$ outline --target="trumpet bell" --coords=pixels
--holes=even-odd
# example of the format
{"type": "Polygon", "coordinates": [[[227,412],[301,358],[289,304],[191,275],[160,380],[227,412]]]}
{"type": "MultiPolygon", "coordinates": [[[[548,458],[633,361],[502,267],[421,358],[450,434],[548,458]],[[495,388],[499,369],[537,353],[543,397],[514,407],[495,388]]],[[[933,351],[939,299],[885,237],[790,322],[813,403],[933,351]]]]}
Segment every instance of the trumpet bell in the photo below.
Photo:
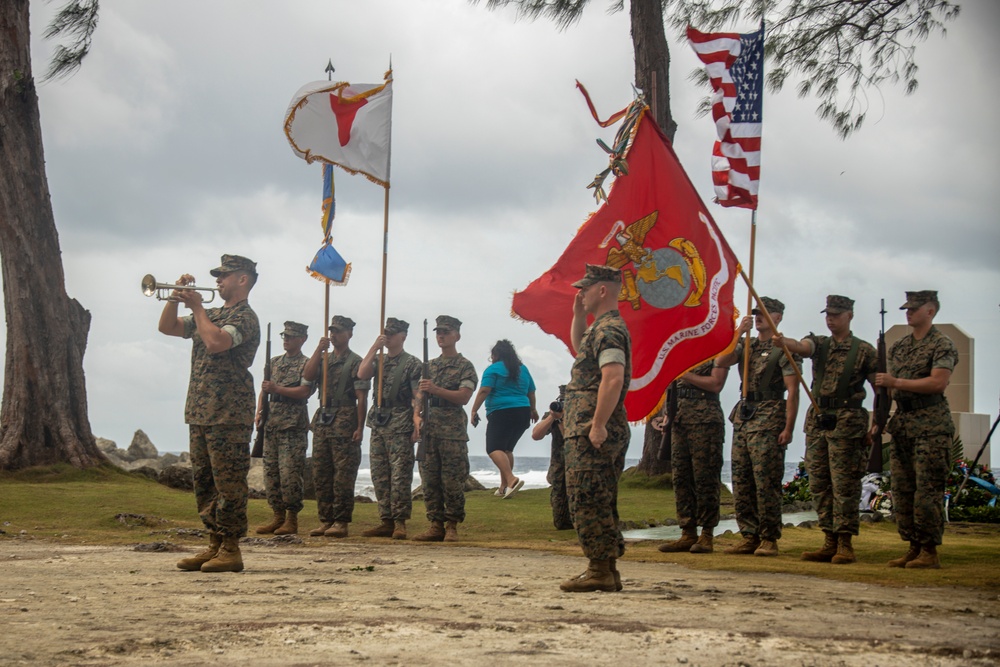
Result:
{"type": "Polygon", "coordinates": [[[151,297],[155,296],[157,300],[170,301],[177,301],[171,296],[175,290],[179,289],[186,290],[195,290],[209,293],[209,298],[202,303],[209,303],[213,301],[217,292],[217,288],[211,287],[204,287],[193,285],[182,285],[162,283],[157,283],[152,274],[146,274],[141,281],[141,289],[143,294],[147,297],[151,297]]]}

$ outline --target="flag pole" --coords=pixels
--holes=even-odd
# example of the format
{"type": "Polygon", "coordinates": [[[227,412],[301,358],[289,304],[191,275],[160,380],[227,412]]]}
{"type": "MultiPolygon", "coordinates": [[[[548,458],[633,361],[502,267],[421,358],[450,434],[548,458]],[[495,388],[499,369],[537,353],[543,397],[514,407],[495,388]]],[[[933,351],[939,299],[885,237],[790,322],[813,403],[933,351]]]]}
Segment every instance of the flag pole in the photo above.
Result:
{"type": "MultiPolygon", "coordinates": [[[[751,337],[749,329],[745,336],[743,360],[743,375],[741,385],[741,396],[745,401],[748,390],[749,358],[750,354],[751,337]]],[[[749,274],[748,285],[752,284],[754,273],[756,228],[757,229],[756,217],[757,211],[753,208],[751,223],[749,274]]],[[[751,316],[753,299],[752,290],[752,286],[747,297],[747,308],[746,315],[751,316]]]]}
{"type": "MultiPolygon", "coordinates": [[[[388,183],[384,186],[384,216],[383,239],[382,269],[381,284],[380,329],[380,336],[384,336],[384,326],[386,315],[386,307],[387,262],[388,230],[389,219],[388,215],[389,207],[389,186],[388,183]]],[[[376,406],[380,408],[382,400],[383,377],[384,377],[383,349],[380,348],[379,353],[376,406]]]]}
{"type": "MultiPolygon", "coordinates": [[[[322,377],[320,401],[321,403],[321,412],[326,409],[327,401],[328,361],[329,350],[324,348],[322,359],[322,377]]],[[[324,336],[329,336],[330,310],[330,282],[326,279],[325,284],[324,307],[324,319],[322,329],[324,336]]],[[[332,59],[328,59],[328,63],[324,71],[328,74],[328,81],[332,81],[332,75],[335,69],[332,63],[332,59]]]]}
{"type": "MultiPolygon", "coordinates": [[[[786,357],[789,361],[794,372],[798,380],[805,392],[816,414],[820,414],[820,409],[815,400],[798,367],[791,353],[783,340],[781,346],[786,357]]],[[[757,307],[767,322],[772,331],[772,335],[778,335],[778,331],[776,326],[770,315],[753,286],[751,281],[743,270],[740,268],[740,274],[747,286],[751,294],[752,299],[756,301],[757,307]]]]}

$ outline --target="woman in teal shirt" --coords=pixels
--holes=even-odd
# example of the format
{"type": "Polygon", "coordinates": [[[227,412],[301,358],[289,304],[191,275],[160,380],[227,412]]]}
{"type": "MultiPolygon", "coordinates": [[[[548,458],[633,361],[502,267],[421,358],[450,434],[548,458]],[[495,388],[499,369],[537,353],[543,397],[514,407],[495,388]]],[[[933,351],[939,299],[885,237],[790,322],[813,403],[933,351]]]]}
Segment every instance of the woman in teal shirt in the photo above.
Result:
{"type": "Polygon", "coordinates": [[[484,371],[479,390],[473,404],[471,420],[474,427],[479,423],[478,409],[485,402],[488,422],[486,434],[487,453],[499,470],[501,477],[500,485],[495,495],[509,498],[523,487],[524,482],[513,474],[514,457],[512,450],[531,422],[538,422],[535,400],[535,384],[528,369],[521,362],[512,344],[507,340],[499,340],[491,350],[492,364],[484,371]]]}

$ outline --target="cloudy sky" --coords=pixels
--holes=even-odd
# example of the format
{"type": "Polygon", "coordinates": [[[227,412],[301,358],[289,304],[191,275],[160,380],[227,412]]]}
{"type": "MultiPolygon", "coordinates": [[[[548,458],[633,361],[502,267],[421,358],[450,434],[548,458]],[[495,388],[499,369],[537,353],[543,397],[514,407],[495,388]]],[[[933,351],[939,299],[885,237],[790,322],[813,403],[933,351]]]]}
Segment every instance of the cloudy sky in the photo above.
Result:
{"type": "MultiPolygon", "coordinates": [[[[191,343],[156,333],[161,304],[140,294],[139,279],[148,272],[167,283],[188,271],[206,286],[222,252],[255,258],[262,276],[250,299],[262,322],[302,321],[311,325],[310,353],[322,330],[323,286],[303,271],[321,242],[319,219],[321,168],[294,157],[282,133],[282,116],[293,93],[306,82],[322,78],[331,58],[339,80],[378,83],[391,60],[395,74],[387,313],[412,323],[407,350],[420,354],[420,323],[445,312],[465,321],[459,349],[483,372],[493,342],[509,337],[536,378],[540,406],[548,403],[568,376],[571,358],[561,342],[509,316],[511,295],[549,268],[595,206],[586,186],[607,161],[593,140],[615,134],[594,124],[573,81],[587,85],[602,116],[630,102],[633,65],[627,13],[607,15],[600,0],[570,29],[559,33],[550,22],[516,22],[512,11],[495,13],[461,0],[333,0],[299,2],[152,0],[104,3],[91,54],[75,77],[39,87],[48,174],[69,293],[94,315],[85,363],[92,430],[127,448],[135,429],[143,429],[162,452],[187,449],[187,430],[182,420],[191,343]]],[[[755,285],[786,303],[785,334],[825,330],[820,311],[829,292],[856,298],[855,333],[872,342],[878,334],[880,297],[887,301],[887,325],[906,321],[899,310],[904,290],[938,289],[944,306],[938,321],[955,323],[977,339],[975,410],[994,416],[998,408],[1000,352],[994,343],[1000,324],[1000,235],[994,197],[1000,172],[1000,138],[992,129],[998,99],[1000,48],[994,33],[1000,7],[989,0],[965,2],[946,39],[935,37],[917,48],[920,88],[909,98],[893,87],[869,92],[868,122],[851,140],[841,141],[814,113],[815,101],[795,98],[794,87],[766,99],[755,285]]],[[[354,267],[349,286],[333,289],[332,311],[357,320],[353,348],[363,355],[378,332],[383,190],[338,170],[335,246],[354,267]]],[[[694,111],[705,93],[686,78],[699,63],[687,45],[671,35],[673,111],[680,125],[674,148],[704,199],[711,199],[709,155],[715,129],[694,111]]],[[[749,211],[709,206],[743,264],[749,260],[749,211]]],[[[35,77],[45,71],[53,46],[39,37],[58,3],[32,3],[35,77]]],[[[737,400],[738,384],[732,377],[722,399],[726,410],[737,400]]],[[[484,453],[482,427],[472,433],[471,454],[484,453]]],[[[519,452],[545,455],[548,444],[526,442],[519,452]]],[[[787,458],[801,457],[804,437],[799,433],[787,458]]],[[[641,432],[635,431],[630,456],[640,455],[641,432]]],[[[737,287],[737,304],[745,305],[745,289],[737,287]]]]}

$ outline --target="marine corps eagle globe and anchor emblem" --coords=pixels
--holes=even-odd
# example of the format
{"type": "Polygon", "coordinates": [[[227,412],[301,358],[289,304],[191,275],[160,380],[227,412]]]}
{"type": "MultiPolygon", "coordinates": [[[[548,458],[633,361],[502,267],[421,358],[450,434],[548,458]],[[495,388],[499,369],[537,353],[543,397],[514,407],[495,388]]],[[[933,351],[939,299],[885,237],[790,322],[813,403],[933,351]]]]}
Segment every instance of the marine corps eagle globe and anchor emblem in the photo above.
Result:
{"type": "Polygon", "coordinates": [[[658,210],[653,212],[627,226],[620,220],[615,223],[599,247],[606,248],[614,239],[619,245],[608,250],[606,265],[622,269],[623,284],[617,300],[630,302],[633,310],[640,310],[642,300],[658,309],[669,309],[682,305],[689,307],[700,307],[707,280],[706,270],[697,248],[691,241],[680,237],[672,239],[666,246],[656,249],[644,247],[645,238],[657,222],[658,210]]]}

